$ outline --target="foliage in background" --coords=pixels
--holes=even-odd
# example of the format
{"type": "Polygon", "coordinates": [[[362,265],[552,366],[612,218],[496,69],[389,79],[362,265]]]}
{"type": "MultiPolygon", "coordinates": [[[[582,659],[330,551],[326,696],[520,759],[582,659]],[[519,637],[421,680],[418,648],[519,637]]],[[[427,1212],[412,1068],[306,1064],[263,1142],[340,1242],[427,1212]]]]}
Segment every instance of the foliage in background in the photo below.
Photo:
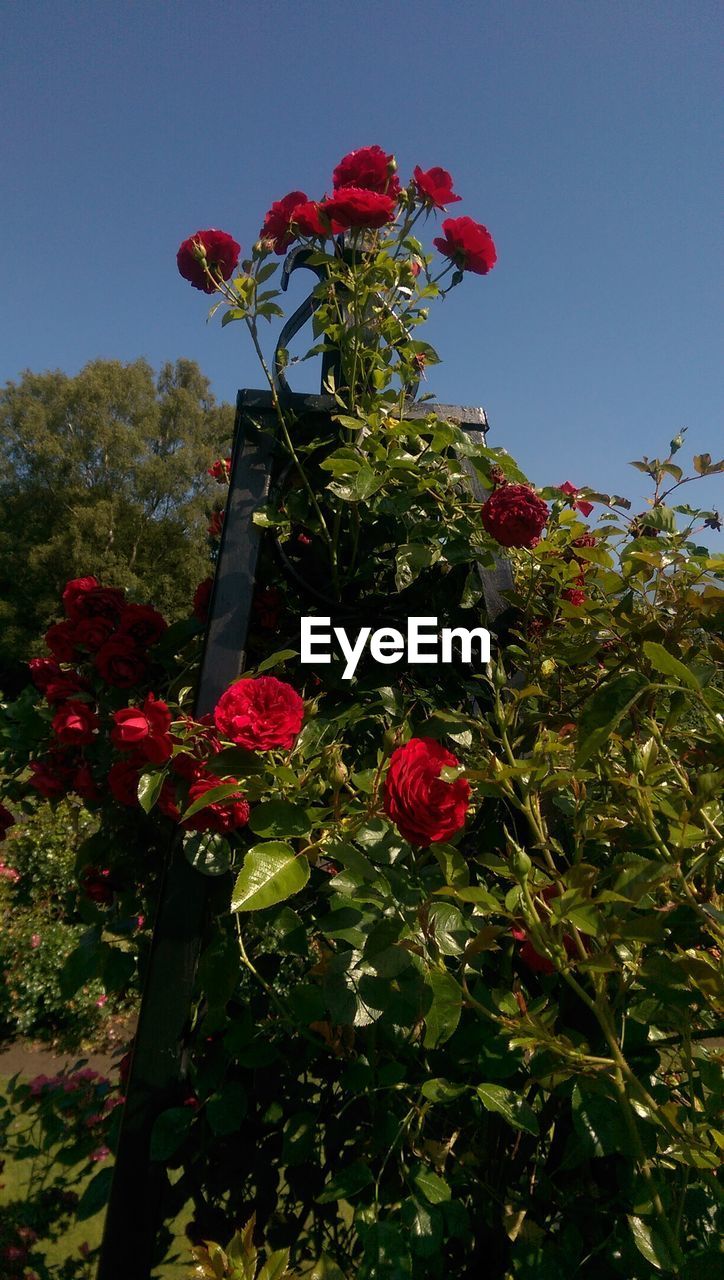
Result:
{"type": "Polygon", "coordinates": [[[70,576],[94,573],[167,611],[173,617],[181,614],[206,566],[204,539],[212,485],[206,473],[207,459],[226,447],[232,431],[233,408],[216,405],[207,380],[193,361],[183,360],[163,366],[158,378],[143,359],[124,365],[117,361],[93,360],[74,378],[60,372],[30,373],[0,389],[0,687],[8,688],[6,673],[33,651],[53,614],[60,589],[70,576]]]}

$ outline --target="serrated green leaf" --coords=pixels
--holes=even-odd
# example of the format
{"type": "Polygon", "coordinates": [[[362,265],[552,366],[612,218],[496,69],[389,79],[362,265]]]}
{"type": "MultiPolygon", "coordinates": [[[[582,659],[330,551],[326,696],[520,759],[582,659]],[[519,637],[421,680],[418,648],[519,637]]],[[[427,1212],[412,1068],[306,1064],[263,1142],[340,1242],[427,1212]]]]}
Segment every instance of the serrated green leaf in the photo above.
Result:
{"type": "Polygon", "coordinates": [[[290,846],[282,842],[268,841],[249,849],[233,890],[231,905],[231,911],[243,912],[267,908],[285,900],[302,889],[309,879],[310,869],[307,859],[296,855],[290,846]]]}
{"type": "Polygon", "coordinates": [[[200,873],[209,876],[220,876],[229,870],[232,860],[231,848],[228,841],[220,833],[210,832],[193,832],[184,836],[183,845],[184,855],[190,864],[200,873]]]}
{"type": "Polygon", "coordinates": [[[248,825],[251,831],[256,835],[267,838],[299,837],[308,834],[311,824],[303,808],[282,800],[270,800],[255,807],[251,814],[248,825]]]}
{"type": "Polygon", "coordinates": [[[142,773],[139,779],[137,791],[139,803],[144,812],[148,814],[156,803],[166,777],[166,771],[142,773]]]}
{"type": "Polygon", "coordinates": [[[425,1031],[424,1044],[425,1048],[434,1048],[446,1042],[454,1034],[460,1019],[462,1007],[462,992],[458,983],[448,971],[433,969],[426,976],[426,984],[432,992],[432,1001],[425,1015],[425,1031]]]}

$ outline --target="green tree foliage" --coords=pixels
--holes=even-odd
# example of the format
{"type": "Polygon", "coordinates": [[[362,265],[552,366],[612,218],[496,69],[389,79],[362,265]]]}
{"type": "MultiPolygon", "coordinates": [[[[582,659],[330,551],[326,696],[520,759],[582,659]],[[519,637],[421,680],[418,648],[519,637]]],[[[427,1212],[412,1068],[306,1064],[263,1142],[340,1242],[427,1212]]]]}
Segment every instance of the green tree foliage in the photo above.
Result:
{"type": "Polygon", "coordinates": [[[152,602],[172,618],[186,612],[195,586],[209,571],[204,529],[215,492],[206,470],[231,439],[234,412],[229,405],[216,405],[208,383],[196,364],[186,359],[164,365],[157,378],[145,359],[129,363],[101,360],[90,362],[75,378],[60,372],[28,373],[0,389],[0,673],[37,651],[39,638],[56,611],[58,594],[66,579],[91,573],[108,583],[126,588],[137,599],[152,602]]]}

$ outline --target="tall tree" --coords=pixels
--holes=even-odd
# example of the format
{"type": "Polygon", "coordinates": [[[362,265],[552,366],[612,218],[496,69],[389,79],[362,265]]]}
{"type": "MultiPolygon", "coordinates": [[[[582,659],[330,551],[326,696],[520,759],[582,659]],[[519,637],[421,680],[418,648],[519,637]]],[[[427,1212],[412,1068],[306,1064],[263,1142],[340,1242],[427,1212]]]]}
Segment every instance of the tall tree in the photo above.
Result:
{"type": "Polygon", "coordinates": [[[0,389],[0,678],[35,650],[46,626],[57,613],[59,592],[67,578],[94,573],[102,582],[127,588],[132,598],[153,603],[171,618],[187,613],[194,586],[208,571],[206,524],[216,489],[206,470],[218,453],[228,451],[234,419],[231,405],[216,405],[207,380],[192,360],[165,364],[157,378],[146,360],[129,363],[93,360],[74,378],[60,372],[28,373],[0,389]]]}

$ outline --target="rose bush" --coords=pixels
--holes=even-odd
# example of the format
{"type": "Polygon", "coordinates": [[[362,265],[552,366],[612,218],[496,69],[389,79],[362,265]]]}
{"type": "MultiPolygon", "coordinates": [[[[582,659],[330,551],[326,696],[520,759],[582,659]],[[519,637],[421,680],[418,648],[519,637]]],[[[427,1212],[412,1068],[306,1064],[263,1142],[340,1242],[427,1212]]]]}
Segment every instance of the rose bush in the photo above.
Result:
{"type": "MultiPolygon", "coordinates": [[[[284,461],[256,525],[270,533],[262,548],[244,675],[221,696],[211,724],[193,718],[192,687],[212,583],[200,584],[187,620],[149,642],[122,640],[123,599],[103,614],[115,629],[96,652],[80,643],[73,611],[47,634],[52,657],[33,669],[35,686],[6,711],[3,764],[12,810],[73,790],[82,768],[99,791],[99,830],[78,848],[78,874],[87,887],[87,934],[61,976],[68,993],[95,972],[119,988],[145,959],[146,935],[126,923],[150,911],[168,842],[177,842],[198,873],[216,878],[185,1043],[186,1075],[150,1137],[152,1159],[169,1169],[167,1217],[186,1207],[203,1274],[290,1275],[348,1280],[492,1276],[496,1280],[641,1280],[661,1272],[691,1280],[716,1268],[723,1215],[717,1194],[721,915],[717,875],[722,836],[720,748],[724,707],[717,636],[717,563],[701,540],[717,513],[678,503],[678,486],[724,470],[704,453],[685,476],[676,436],[665,458],[637,462],[654,485],[647,512],[634,516],[622,497],[564,484],[535,491],[505,450],[491,447],[410,394],[437,354],[417,333],[433,300],[496,264],[491,235],[469,217],[444,220],[437,259],[414,234],[419,220],[456,197],[446,170],[421,170],[403,187],[390,154],[377,146],[349,154],[333,172],[333,195],[314,203],[297,191],[272,205],[249,258],[225,271],[190,237],[194,285],[216,293],[226,322],[242,322],[264,364],[259,322],[279,314],[271,254],[302,243],[319,269],[312,353],[335,347],[328,414],[298,413],[269,386],[284,461]],[[299,614],[388,621],[435,613],[441,627],[486,624],[481,567],[492,568],[506,547],[515,579],[496,621],[492,661],[429,668],[361,660],[351,683],[337,659],[313,669],[298,662],[299,614]],[[99,722],[88,743],[60,742],[53,718],[68,701],[85,704],[99,722]],[[62,679],[59,703],[47,690],[62,679]]],[[[69,592],[74,603],[104,589],[96,583],[69,592]]]]}

